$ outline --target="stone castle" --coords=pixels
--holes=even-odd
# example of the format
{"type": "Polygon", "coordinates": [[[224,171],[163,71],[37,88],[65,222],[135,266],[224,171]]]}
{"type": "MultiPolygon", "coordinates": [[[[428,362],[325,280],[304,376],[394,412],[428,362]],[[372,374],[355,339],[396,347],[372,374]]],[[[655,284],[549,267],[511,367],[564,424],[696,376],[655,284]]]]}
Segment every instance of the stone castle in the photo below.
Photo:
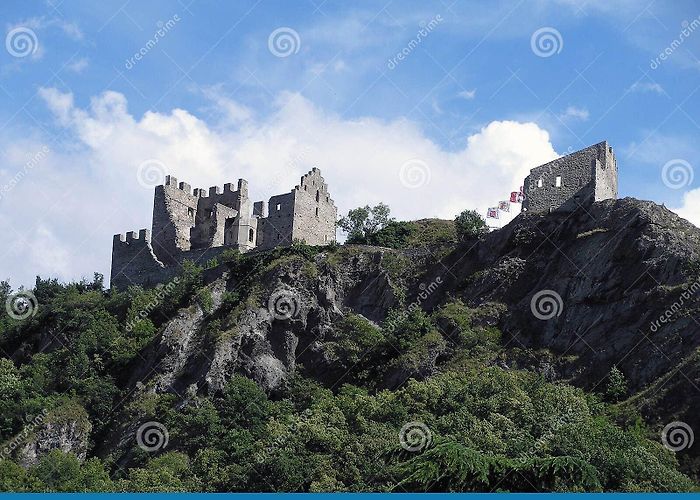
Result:
{"type": "Polygon", "coordinates": [[[554,211],[572,211],[596,201],[618,198],[618,175],[616,159],[612,147],[604,141],[554,160],[531,170],[524,183],[525,198],[522,205],[522,210],[532,213],[546,213],[554,211]]]}
{"type": "MultiPolygon", "coordinates": [[[[231,183],[223,185],[223,191],[216,187],[191,190],[191,186],[168,175],[164,184],[155,188],[152,229],[114,235],[111,274],[111,285],[121,290],[133,284],[147,287],[166,281],[176,275],[183,260],[189,260],[202,264],[230,247],[242,252],[270,249],[291,244],[297,240],[312,245],[325,245],[336,241],[337,209],[329,194],[327,185],[318,168],[313,168],[290,193],[273,196],[269,199],[269,208],[263,200],[251,204],[246,180],[240,179],[235,190],[231,183]]],[[[532,169],[524,182],[522,212],[538,214],[560,211],[569,212],[601,200],[618,198],[618,176],[616,160],[612,148],[604,141],[532,169]]]]}
{"type": "Polygon", "coordinates": [[[336,228],[337,210],[319,169],[314,168],[301,178],[300,183],[289,193],[272,196],[267,204],[263,201],[250,203],[247,180],[239,179],[236,188],[230,183],[224,184],[223,191],[218,186],[210,187],[208,191],[197,188],[192,190],[189,184],[182,182],[171,176],[167,176],[164,184],[155,188],[152,228],[113,236],[111,286],[122,289],[132,285],[151,286],[166,281],[177,274],[183,260],[189,260],[202,264],[227,249],[236,249],[242,252],[254,250],[266,250],[300,241],[312,245],[326,245],[336,240],[336,228]]]}

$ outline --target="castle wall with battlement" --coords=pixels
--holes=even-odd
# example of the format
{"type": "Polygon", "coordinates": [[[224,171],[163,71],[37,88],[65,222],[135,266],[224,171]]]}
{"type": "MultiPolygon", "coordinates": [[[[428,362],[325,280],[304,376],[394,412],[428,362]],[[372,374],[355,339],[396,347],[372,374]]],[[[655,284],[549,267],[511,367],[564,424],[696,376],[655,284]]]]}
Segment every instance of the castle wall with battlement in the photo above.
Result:
{"type": "Polygon", "coordinates": [[[618,190],[618,177],[616,160],[612,148],[604,141],[532,169],[524,183],[525,199],[522,206],[523,210],[532,213],[546,213],[554,211],[572,211],[589,205],[595,201],[617,198],[618,190]]]}
{"type": "Polygon", "coordinates": [[[261,202],[252,204],[248,196],[248,183],[240,178],[236,190],[231,183],[224,184],[223,189],[215,186],[206,190],[199,188],[192,190],[190,185],[170,176],[166,177],[164,184],[155,187],[152,230],[114,236],[112,263],[112,285],[119,289],[132,285],[151,286],[166,281],[176,275],[182,262],[187,259],[202,264],[230,247],[240,251],[263,250],[289,245],[296,240],[312,245],[324,245],[335,241],[337,210],[319,170],[314,168],[302,177],[300,183],[291,192],[271,197],[268,204],[261,202]]]}

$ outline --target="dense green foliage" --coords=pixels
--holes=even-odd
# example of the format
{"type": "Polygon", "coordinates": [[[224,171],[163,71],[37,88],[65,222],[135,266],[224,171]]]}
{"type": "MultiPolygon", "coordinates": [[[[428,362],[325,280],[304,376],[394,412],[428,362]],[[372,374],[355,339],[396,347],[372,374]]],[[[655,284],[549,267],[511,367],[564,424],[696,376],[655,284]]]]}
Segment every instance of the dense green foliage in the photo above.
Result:
{"type": "Polygon", "coordinates": [[[487,224],[481,214],[475,210],[463,210],[455,219],[455,224],[458,237],[463,240],[473,238],[485,234],[488,230],[487,224]]]}
{"type": "Polygon", "coordinates": [[[426,219],[415,221],[397,221],[390,217],[390,208],[381,203],[374,207],[365,206],[350,210],[347,216],[341,218],[338,224],[348,235],[347,243],[368,245],[399,249],[451,244],[458,241],[454,222],[437,219],[426,219]]]}
{"type": "Polygon", "coordinates": [[[371,237],[388,224],[392,220],[390,216],[390,208],[382,202],[373,207],[365,206],[350,210],[347,215],[341,218],[338,222],[338,226],[348,234],[348,243],[364,243],[371,237]]]}
{"type": "MultiPolygon", "coordinates": [[[[417,308],[393,311],[381,326],[349,313],[337,321],[325,338],[323,349],[344,376],[342,385],[324,386],[313,374],[313,367],[302,367],[283,392],[271,399],[252,380],[234,375],[220,394],[191,394],[183,401],[173,394],[148,394],[133,398],[132,374],[143,365],[162,325],[179,309],[195,300],[206,304],[212,299],[202,288],[202,268],[188,263],[178,281],[152,291],[135,287],[120,293],[103,291],[101,279],[69,285],[38,279],[34,291],[40,305],[36,315],[21,322],[2,316],[0,331],[0,442],[29,441],[36,429],[21,438],[30,418],[46,410],[49,423],[72,422],[89,432],[88,458],[84,461],[55,449],[25,469],[14,452],[0,456],[0,491],[511,491],[690,490],[694,484],[679,472],[674,456],[653,439],[636,415],[626,415],[617,425],[610,407],[600,397],[563,384],[550,384],[532,372],[501,369],[494,362],[504,351],[499,330],[476,321],[500,307],[496,303],[474,310],[457,301],[447,303],[430,315],[417,308]],[[169,430],[169,446],[150,453],[139,448],[134,439],[127,439],[125,446],[96,457],[127,423],[158,421],[169,430]],[[439,353],[438,373],[425,374],[421,363],[429,353],[439,353]],[[387,379],[398,367],[413,378],[393,389],[387,379]],[[3,353],[15,353],[11,362],[3,353]]],[[[232,252],[220,256],[216,265],[226,266],[239,286],[225,298],[225,310],[234,311],[252,298],[260,275],[283,259],[300,258],[308,262],[308,273],[315,273],[315,255],[336,250],[296,245],[258,256],[245,256],[232,252]]],[[[623,379],[611,373],[605,399],[622,398],[623,379]]],[[[206,327],[215,335],[222,319],[214,311],[206,327]]]]}

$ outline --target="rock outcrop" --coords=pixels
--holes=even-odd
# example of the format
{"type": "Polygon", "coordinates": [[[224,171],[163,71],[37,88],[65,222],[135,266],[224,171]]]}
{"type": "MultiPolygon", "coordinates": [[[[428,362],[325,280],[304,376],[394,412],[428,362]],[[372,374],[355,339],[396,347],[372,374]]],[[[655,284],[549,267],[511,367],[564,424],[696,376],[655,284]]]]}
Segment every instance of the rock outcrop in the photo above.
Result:
{"type": "MultiPolygon", "coordinates": [[[[134,394],[171,392],[184,400],[189,393],[218,393],[236,373],[253,379],[269,394],[280,392],[300,364],[321,382],[343,383],[327,345],[335,324],[350,312],[380,325],[392,309],[422,308],[428,313],[457,298],[474,309],[487,305],[499,314],[483,316],[487,325],[500,327],[505,354],[498,362],[501,366],[536,370],[549,380],[563,380],[601,393],[611,368],[617,365],[628,381],[631,399],[645,414],[681,420],[700,430],[700,418],[694,410],[700,403],[700,371],[696,352],[700,346],[700,229],[655,203],[626,198],[599,202],[577,212],[521,215],[507,226],[476,240],[463,242],[442,258],[434,257],[430,248],[403,250],[350,246],[314,255],[313,262],[299,255],[279,258],[248,284],[245,275],[230,273],[225,265],[220,266],[219,277],[210,284],[209,310],[196,302],[165,324],[156,340],[142,355],[146,361],[134,370],[131,385],[140,384],[134,394]]],[[[425,378],[436,371],[445,348],[444,339],[430,337],[418,356],[404,356],[380,383],[387,388],[398,387],[410,377],[425,378]]]]}

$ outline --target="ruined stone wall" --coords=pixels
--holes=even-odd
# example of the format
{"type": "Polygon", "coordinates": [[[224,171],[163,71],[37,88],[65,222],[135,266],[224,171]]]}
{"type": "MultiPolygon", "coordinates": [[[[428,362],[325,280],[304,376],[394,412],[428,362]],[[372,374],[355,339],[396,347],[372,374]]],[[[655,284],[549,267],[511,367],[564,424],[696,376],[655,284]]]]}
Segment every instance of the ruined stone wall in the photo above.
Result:
{"type": "Polygon", "coordinates": [[[299,240],[311,245],[326,245],[336,240],[336,227],[337,209],[329,195],[328,187],[319,170],[315,168],[301,178],[301,182],[294,190],[294,219],[292,236],[293,240],[299,240]]]}
{"type": "Polygon", "coordinates": [[[271,197],[269,201],[269,213],[264,201],[252,204],[248,196],[248,186],[245,180],[239,179],[237,189],[230,183],[225,184],[222,191],[219,187],[191,190],[190,185],[183,182],[178,184],[176,178],[167,175],[164,185],[155,188],[152,233],[144,232],[142,238],[132,233],[115,236],[113,245],[112,284],[117,288],[124,288],[132,284],[150,286],[167,280],[177,275],[183,260],[191,260],[201,265],[227,249],[235,248],[241,251],[264,250],[291,244],[296,239],[312,245],[324,245],[336,240],[336,224],[337,210],[328,192],[328,187],[319,170],[314,168],[302,177],[300,183],[291,192],[271,197]]]}
{"type": "Polygon", "coordinates": [[[164,184],[155,188],[152,230],[153,238],[152,242],[154,251],[159,260],[166,264],[174,263],[179,252],[189,250],[191,246],[190,241],[190,232],[195,223],[195,218],[199,197],[192,194],[189,184],[183,183],[177,184],[177,178],[167,175],[164,184]]]}
{"type": "Polygon", "coordinates": [[[552,211],[570,211],[589,204],[600,199],[617,198],[617,173],[614,156],[606,141],[584,149],[562,157],[533,169],[525,180],[524,186],[526,199],[523,203],[523,210],[536,213],[544,213],[552,211]]]}
{"type": "Polygon", "coordinates": [[[606,142],[597,145],[602,146],[598,160],[595,167],[595,201],[610,199],[616,199],[618,195],[618,173],[616,159],[612,147],[606,142]]]}
{"type": "Polygon", "coordinates": [[[191,248],[194,249],[211,247],[224,245],[225,238],[224,233],[226,222],[228,220],[232,220],[237,216],[238,212],[232,208],[216,202],[211,209],[199,210],[197,214],[195,226],[191,230],[191,248]]]}
{"type": "Polygon", "coordinates": [[[119,289],[124,289],[133,284],[135,285],[152,286],[168,278],[169,271],[157,258],[152,248],[150,230],[143,229],[138,232],[129,232],[125,235],[121,234],[114,235],[113,242],[111,276],[110,282],[112,287],[119,289]]]}
{"type": "Polygon", "coordinates": [[[268,217],[258,219],[258,234],[257,247],[261,249],[269,249],[278,246],[284,246],[291,245],[293,240],[292,235],[294,219],[295,201],[294,192],[274,196],[269,199],[269,204],[268,217]]]}

